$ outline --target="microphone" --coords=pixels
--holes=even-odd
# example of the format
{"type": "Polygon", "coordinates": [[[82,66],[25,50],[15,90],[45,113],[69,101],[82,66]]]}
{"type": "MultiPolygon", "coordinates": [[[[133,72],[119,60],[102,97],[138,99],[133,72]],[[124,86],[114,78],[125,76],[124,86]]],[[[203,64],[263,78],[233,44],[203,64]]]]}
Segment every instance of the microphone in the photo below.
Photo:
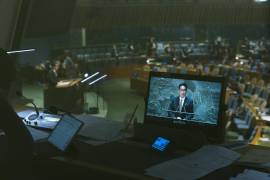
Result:
{"type": "Polygon", "coordinates": [[[132,122],[132,120],[134,124],[134,120],[133,120],[136,112],[139,106],[139,104],[137,104],[130,118],[127,122],[126,125],[123,130],[128,130],[130,125],[131,125],[132,122]]]}
{"type": "MultiPolygon", "coordinates": [[[[29,101],[34,107],[36,114],[33,114],[28,117],[29,120],[34,120],[38,118],[39,116],[39,111],[37,107],[32,100],[30,101],[29,101]]],[[[24,96],[23,96],[21,92],[16,92],[16,95],[19,97],[27,99],[29,98],[27,98],[24,96]]]]}

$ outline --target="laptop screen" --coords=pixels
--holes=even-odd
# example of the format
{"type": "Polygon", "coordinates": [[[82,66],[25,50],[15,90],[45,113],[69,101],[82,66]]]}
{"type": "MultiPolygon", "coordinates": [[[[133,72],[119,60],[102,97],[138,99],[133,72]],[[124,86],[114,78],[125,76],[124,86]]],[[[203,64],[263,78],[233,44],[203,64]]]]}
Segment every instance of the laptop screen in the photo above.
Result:
{"type": "Polygon", "coordinates": [[[73,138],[79,130],[83,124],[82,122],[69,115],[63,115],[61,119],[57,125],[48,138],[48,142],[49,142],[59,149],[63,151],[65,151],[68,146],[73,138]]]}

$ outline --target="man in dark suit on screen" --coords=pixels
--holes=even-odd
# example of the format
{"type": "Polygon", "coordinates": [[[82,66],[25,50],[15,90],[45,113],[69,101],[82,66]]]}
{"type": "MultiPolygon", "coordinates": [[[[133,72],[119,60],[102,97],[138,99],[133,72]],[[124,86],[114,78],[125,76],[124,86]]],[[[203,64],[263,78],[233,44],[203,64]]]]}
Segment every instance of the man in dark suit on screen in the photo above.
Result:
{"type": "Polygon", "coordinates": [[[168,116],[171,117],[179,119],[188,120],[189,120],[193,119],[194,115],[193,106],[193,100],[190,98],[186,96],[187,90],[187,86],[185,83],[181,83],[178,87],[179,87],[179,96],[176,97],[172,99],[170,104],[169,107],[168,116]]]}

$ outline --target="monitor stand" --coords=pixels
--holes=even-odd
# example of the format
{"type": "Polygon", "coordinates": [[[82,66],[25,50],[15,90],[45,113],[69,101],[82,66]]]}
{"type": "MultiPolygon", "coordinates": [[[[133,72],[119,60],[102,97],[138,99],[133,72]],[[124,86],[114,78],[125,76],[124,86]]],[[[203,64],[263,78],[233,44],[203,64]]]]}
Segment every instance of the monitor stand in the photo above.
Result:
{"type": "Polygon", "coordinates": [[[153,143],[154,139],[159,136],[166,138],[171,140],[173,149],[178,150],[186,150],[193,151],[200,148],[202,146],[206,144],[207,144],[206,136],[200,131],[195,131],[191,133],[189,132],[191,131],[181,129],[166,127],[156,126],[158,125],[145,124],[136,123],[134,126],[135,135],[134,139],[138,141],[142,141],[150,144],[153,143]]]}

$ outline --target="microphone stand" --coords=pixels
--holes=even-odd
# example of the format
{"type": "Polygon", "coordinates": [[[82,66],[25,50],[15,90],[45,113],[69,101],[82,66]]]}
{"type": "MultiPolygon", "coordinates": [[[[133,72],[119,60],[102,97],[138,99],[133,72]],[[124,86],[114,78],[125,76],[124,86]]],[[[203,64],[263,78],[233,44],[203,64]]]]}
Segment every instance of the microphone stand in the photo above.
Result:
{"type": "Polygon", "coordinates": [[[99,100],[98,96],[99,90],[98,86],[99,85],[95,86],[96,92],[95,91],[96,95],[96,107],[89,107],[88,113],[91,114],[98,114],[99,112],[99,106],[98,108],[99,104],[98,102],[99,100]]]}
{"type": "MultiPolygon", "coordinates": [[[[32,99],[31,101],[29,101],[34,107],[36,113],[29,116],[28,119],[30,120],[34,120],[38,118],[39,116],[39,111],[37,107],[33,101],[32,99]]],[[[29,99],[27,98],[21,94],[20,93],[16,93],[17,95],[18,96],[22,98],[29,99]]]]}
{"type": "Polygon", "coordinates": [[[34,106],[36,114],[33,114],[28,117],[29,120],[33,120],[38,119],[39,115],[39,111],[36,105],[31,101],[30,103],[34,106]]]}

